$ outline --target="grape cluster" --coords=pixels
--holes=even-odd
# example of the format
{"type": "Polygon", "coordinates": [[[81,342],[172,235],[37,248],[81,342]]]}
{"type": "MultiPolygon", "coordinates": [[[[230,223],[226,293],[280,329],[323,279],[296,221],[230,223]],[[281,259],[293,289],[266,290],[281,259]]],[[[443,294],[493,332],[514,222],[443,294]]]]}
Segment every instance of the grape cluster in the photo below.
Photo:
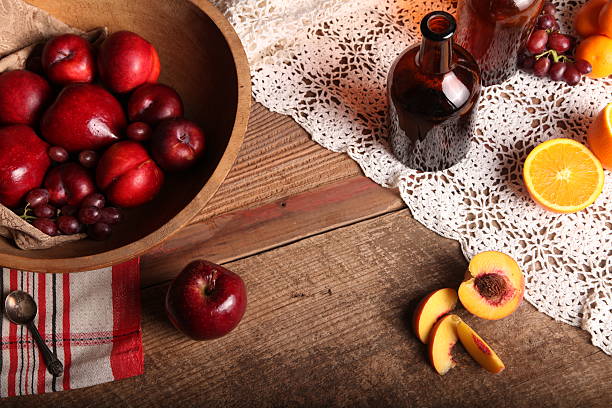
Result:
{"type": "Polygon", "coordinates": [[[121,211],[115,207],[106,207],[105,197],[99,193],[91,193],[82,200],[79,207],[68,205],[57,208],[49,203],[49,190],[42,188],[37,188],[30,191],[26,196],[26,206],[22,217],[28,221],[35,227],[49,236],[78,234],[86,230],[89,237],[95,240],[106,240],[111,234],[112,226],[122,221],[123,216],[121,211]]]}
{"type": "MultiPolygon", "coordinates": [[[[105,207],[106,201],[104,195],[97,193],[91,193],[82,200],[78,207],[67,205],[57,208],[49,202],[50,194],[46,188],[37,188],[30,191],[26,196],[26,205],[22,217],[28,221],[35,227],[44,233],[51,236],[76,234],[86,231],[89,237],[95,240],[104,240],[108,238],[112,231],[111,225],[119,223],[123,217],[122,213],[117,207],[105,207]]],[[[92,169],[97,165],[98,155],[94,150],[83,150],[75,158],[83,167],[92,169]]],[[[48,149],[48,154],[51,160],[57,163],[63,163],[72,159],[66,149],[58,146],[53,146],[48,149]]]]}
{"type": "Polygon", "coordinates": [[[538,18],[535,29],[528,39],[524,52],[520,57],[519,64],[522,69],[528,72],[533,72],[535,76],[543,77],[547,75],[552,81],[564,81],[569,85],[575,85],[580,82],[582,76],[591,72],[592,68],[589,62],[582,60],[574,60],[571,56],[574,50],[576,42],[574,38],[559,32],[559,25],[555,17],[556,7],[551,3],[546,3],[543,9],[543,14],[538,18]]]}

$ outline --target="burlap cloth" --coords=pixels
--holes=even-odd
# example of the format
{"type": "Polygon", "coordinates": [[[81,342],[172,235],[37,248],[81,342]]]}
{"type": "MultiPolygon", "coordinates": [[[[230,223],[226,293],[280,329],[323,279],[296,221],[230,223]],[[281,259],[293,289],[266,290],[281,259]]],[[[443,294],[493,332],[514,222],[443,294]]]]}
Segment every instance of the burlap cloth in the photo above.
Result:
{"type": "MultiPolygon", "coordinates": [[[[0,72],[24,68],[28,57],[36,45],[52,36],[65,33],[74,33],[81,34],[91,41],[100,41],[105,37],[106,29],[100,29],[86,33],[82,33],[70,27],[41,10],[20,0],[0,0],[0,72]]],[[[0,235],[11,240],[21,249],[41,249],[53,247],[68,242],[84,238],[85,234],[66,235],[51,237],[38,230],[11,210],[0,204],[0,235]]]]}

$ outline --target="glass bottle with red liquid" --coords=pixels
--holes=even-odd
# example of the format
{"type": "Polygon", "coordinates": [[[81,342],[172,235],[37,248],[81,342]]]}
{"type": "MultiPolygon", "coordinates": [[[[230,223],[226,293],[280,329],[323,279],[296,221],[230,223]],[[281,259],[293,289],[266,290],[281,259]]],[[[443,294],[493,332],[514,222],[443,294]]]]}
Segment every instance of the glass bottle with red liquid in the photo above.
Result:
{"type": "Polygon", "coordinates": [[[454,16],[442,11],[435,11],[425,16],[421,22],[422,42],[407,49],[397,58],[390,70],[387,81],[390,115],[390,135],[389,139],[394,155],[403,163],[410,168],[423,171],[438,171],[451,167],[465,157],[469,149],[476,113],[476,105],[480,92],[480,75],[477,63],[469,53],[453,41],[456,25],[454,16]]]}
{"type": "Polygon", "coordinates": [[[457,12],[457,21],[458,27],[456,41],[473,55],[480,67],[483,85],[487,86],[501,83],[512,76],[517,70],[517,59],[519,51],[523,48],[533,29],[536,20],[542,9],[545,0],[460,0],[457,12]]]}

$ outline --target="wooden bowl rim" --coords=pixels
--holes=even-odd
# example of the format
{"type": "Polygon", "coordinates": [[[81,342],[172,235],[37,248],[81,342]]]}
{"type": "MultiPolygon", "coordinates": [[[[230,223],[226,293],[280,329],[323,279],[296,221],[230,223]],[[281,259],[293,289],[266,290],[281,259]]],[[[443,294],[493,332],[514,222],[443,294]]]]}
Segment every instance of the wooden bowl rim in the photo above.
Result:
{"type": "Polygon", "coordinates": [[[52,259],[34,258],[8,254],[0,254],[0,263],[3,267],[43,273],[68,273],[93,270],[99,269],[127,261],[144,253],[153,247],[162,243],[190,221],[208,202],[216,192],[234,164],[244,139],[249,118],[251,102],[251,82],[249,65],[242,43],[231,25],[222,13],[213,5],[206,0],[189,0],[209,17],[218,28],[228,45],[233,58],[236,69],[238,84],[237,88],[238,94],[235,120],[226,149],[218,165],[209,179],[190,203],[164,225],[139,240],[112,250],[91,255],[71,258],[56,258],[52,259]]]}

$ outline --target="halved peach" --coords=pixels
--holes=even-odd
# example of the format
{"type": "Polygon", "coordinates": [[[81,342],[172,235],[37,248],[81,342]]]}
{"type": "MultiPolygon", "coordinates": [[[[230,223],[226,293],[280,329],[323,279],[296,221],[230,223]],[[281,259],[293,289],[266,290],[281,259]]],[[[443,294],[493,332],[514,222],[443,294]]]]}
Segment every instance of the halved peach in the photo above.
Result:
{"type": "Polygon", "coordinates": [[[457,334],[462,344],[468,352],[483,368],[492,373],[498,373],[504,370],[505,366],[501,360],[496,354],[478,334],[464,322],[461,320],[456,323],[457,334]]]}
{"type": "Polygon", "coordinates": [[[417,336],[423,343],[427,343],[431,329],[439,318],[446,314],[455,308],[458,299],[457,290],[450,288],[444,288],[432,292],[422,299],[415,311],[413,317],[413,328],[417,336]]]}
{"type": "Polygon", "coordinates": [[[428,348],[430,361],[435,370],[441,375],[445,374],[456,365],[452,357],[452,349],[458,340],[456,325],[461,320],[458,316],[450,314],[443,317],[435,324],[430,333],[428,348]]]}
{"type": "Polygon", "coordinates": [[[509,315],[515,311],[521,303],[524,292],[524,277],[518,265],[514,259],[503,253],[495,251],[489,251],[480,253],[473,257],[469,264],[464,280],[459,287],[458,294],[460,301],[469,312],[481,318],[492,320],[500,319],[509,315]]]}

